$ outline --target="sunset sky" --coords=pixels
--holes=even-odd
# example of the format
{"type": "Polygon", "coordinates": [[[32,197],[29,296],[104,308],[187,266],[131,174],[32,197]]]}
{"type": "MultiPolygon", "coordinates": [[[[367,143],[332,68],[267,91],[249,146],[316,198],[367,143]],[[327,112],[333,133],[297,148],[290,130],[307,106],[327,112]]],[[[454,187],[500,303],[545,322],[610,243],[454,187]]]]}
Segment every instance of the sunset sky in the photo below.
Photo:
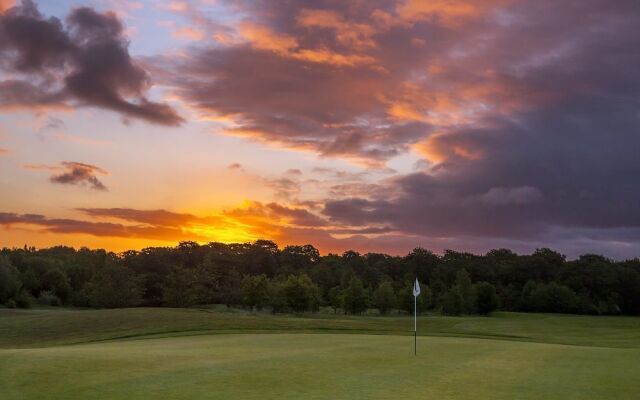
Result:
{"type": "Polygon", "coordinates": [[[116,251],[174,245],[183,240],[235,242],[272,239],[280,245],[312,243],[324,253],[351,250],[404,254],[418,245],[440,253],[445,248],[479,253],[504,246],[523,253],[548,246],[572,257],[584,253],[600,253],[616,259],[640,257],[640,3],[636,0],[444,0],[266,1],[232,0],[154,1],[0,0],[0,247],[63,245],[101,247],[116,251]]]}

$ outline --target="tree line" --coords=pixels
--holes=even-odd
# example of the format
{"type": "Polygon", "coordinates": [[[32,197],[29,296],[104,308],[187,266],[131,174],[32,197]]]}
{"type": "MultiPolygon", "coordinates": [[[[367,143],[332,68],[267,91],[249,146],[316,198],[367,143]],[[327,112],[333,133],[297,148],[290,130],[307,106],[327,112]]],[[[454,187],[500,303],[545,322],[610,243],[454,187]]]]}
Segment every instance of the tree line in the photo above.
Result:
{"type": "Polygon", "coordinates": [[[271,241],[259,240],[253,243],[236,244],[183,242],[175,247],[156,247],[116,254],[105,250],[77,249],[61,246],[42,249],[26,248],[0,249],[0,303],[8,307],[29,307],[33,305],[113,308],[143,306],[160,307],[187,307],[209,304],[216,304],[282,313],[316,312],[323,306],[337,313],[360,314],[374,309],[381,314],[392,312],[413,312],[412,284],[416,276],[422,284],[422,293],[418,298],[418,312],[438,312],[446,315],[487,314],[494,310],[605,315],[640,315],[640,259],[614,261],[599,255],[588,254],[572,260],[550,249],[539,249],[529,255],[519,255],[507,249],[499,249],[480,255],[446,250],[442,256],[418,247],[403,257],[376,253],[360,254],[354,251],[322,256],[313,245],[279,247],[271,241]]]}

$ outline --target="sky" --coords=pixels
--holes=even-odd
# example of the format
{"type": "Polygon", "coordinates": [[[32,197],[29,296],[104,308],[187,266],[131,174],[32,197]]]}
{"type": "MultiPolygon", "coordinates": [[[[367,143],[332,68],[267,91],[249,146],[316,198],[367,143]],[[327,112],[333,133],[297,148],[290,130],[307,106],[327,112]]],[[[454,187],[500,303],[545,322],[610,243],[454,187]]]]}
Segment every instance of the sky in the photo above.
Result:
{"type": "Polygon", "coordinates": [[[593,252],[617,259],[640,257],[640,3],[636,0],[368,0],[268,1],[234,0],[152,1],[0,0],[0,247],[69,245],[121,250],[174,245],[183,240],[230,243],[269,239],[282,246],[311,243],[325,253],[349,250],[403,254],[419,246],[441,253],[445,249],[481,253],[500,247],[526,253],[547,246],[571,257],[593,252]]]}

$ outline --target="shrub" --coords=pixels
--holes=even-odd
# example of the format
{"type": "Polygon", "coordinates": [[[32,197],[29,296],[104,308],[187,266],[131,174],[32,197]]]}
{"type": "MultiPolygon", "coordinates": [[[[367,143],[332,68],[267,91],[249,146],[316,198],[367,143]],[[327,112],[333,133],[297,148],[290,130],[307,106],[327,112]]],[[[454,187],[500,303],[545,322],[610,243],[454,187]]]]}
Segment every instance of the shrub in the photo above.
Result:
{"type": "Polygon", "coordinates": [[[25,309],[30,308],[33,302],[33,298],[29,295],[23,292],[19,293],[15,298],[16,307],[25,309]]]}
{"type": "Polygon", "coordinates": [[[36,301],[39,305],[46,306],[59,306],[61,305],[61,301],[59,297],[54,294],[53,291],[42,291],[36,301]]]}

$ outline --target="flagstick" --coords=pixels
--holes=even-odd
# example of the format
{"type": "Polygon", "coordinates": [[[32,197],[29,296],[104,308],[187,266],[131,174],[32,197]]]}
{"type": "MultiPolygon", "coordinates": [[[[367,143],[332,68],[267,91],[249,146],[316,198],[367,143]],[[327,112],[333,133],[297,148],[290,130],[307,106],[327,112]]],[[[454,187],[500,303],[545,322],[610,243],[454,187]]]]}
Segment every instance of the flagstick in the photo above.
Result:
{"type": "Polygon", "coordinates": [[[414,296],[414,356],[418,355],[417,354],[417,296],[414,296]]]}

